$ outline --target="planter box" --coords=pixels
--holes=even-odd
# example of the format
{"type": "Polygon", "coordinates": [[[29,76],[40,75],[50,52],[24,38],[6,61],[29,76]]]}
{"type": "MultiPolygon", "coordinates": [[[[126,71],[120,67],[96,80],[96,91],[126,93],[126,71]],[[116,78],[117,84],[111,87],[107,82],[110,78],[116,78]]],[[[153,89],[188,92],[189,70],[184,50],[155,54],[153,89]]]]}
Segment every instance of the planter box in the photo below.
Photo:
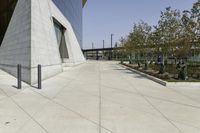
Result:
{"type": "Polygon", "coordinates": [[[200,82],[168,82],[155,77],[139,71],[129,67],[125,65],[122,65],[123,67],[133,72],[143,76],[151,80],[164,86],[171,87],[200,87],[200,82]]]}

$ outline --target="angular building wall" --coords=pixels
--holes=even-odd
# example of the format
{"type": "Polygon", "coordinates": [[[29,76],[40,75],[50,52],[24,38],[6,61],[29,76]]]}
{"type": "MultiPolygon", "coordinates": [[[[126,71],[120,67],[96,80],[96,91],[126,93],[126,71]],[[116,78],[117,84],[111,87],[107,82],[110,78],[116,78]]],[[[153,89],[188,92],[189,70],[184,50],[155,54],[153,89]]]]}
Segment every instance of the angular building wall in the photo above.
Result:
{"type": "Polygon", "coordinates": [[[16,76],[17,72],[16,70],[17,64],[21,64],[22,66],[22,78],[28,82],[29,80],[30,82],[30,60],[31,56],[30,53],[30,49],[31,43],[30,45],[31,39],[31,9],[30,11],[31,4],[31,0],[18,0],[18,1],[11,19],[8,26],[5,34],[2,41],[0,49],[0,68],[13,75],[16,76]]]}
{"type": "Polygon", "coordinates": [[[12,17],[5,36],[3,40],[2,47],[0,47],[0,68],[1,68],[15,76],[16,76],[16,68],[17,64],[22,64],[22,73],[23,71],[22,79],[29,84],[33,84],[37,82],[37,65],[40,64],[42,65],[42,78],[45,79],[53,76],[63,71],[63,66],[68,65],[73,65],[81,63],[85,61],[76,34],[72,25],[68,19],[58,8],[53,2],[52,0],[18,0],[18,2],[12,17]],[[65,30],[63,34],[66,44],[65,48],[67,48],[67,58],[63,60],[61,56],[61,51],[58,42],[54,22],[55,20],[59,22],[65,30]]]}

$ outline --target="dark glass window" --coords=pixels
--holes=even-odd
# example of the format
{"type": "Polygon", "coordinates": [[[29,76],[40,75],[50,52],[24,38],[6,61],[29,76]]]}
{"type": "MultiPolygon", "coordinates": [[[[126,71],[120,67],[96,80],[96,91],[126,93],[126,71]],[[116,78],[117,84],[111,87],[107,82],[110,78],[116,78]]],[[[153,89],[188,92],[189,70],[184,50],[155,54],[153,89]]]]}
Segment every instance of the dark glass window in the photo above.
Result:
{"type": "Polygon", "coordinates": [[[53,0],[53,1],[55,4],[60,10],[63,14],[68,20],[71,24],[77,38],[80,45],[81,47],[82,45],[82,0],[53,0]]]}
{"type": "Polygon", "coordinates": [[[0,47],[2,43],[4,37],[10,21],[16,5],[17,1],[18,0],[0,0],[0,47]]]}
{"type": "Polygon", "coordinates": [[[66,30],[58,21],[54,19],[54,26],[57,39],[59,50],[61,59],[63,63],[69,58],[67,48],[65,37],[64,35],[66,30]]]}

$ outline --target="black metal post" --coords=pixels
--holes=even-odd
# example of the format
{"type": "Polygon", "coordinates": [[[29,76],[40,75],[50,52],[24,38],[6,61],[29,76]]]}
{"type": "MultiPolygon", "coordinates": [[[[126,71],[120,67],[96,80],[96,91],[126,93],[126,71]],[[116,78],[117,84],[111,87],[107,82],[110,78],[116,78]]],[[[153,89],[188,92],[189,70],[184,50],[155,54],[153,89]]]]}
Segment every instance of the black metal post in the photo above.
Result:
{"type": "Polygon", "coordinates": [[[112,52],[113,44],[113,38],[114,34],[111,34],[111,45],[110,56],[110,60],[112,60],[112,54],[113,50],[112,52]]]}
{"type": "Polygon", "coordinates": [[[42,76],[41,69],[41,65],[38,65],[38,89],[41,89],[42,87],[42,76]]]}
{"type": "Polygon", "coordinates": [[[17,75],[18,79],[17,77],[18,81],[18,87],[17,85],[18,89],[21,89],[21,79],[22,81],[21,76],[21,65],[19,63],[17,66],[17,75]]]}
{"type": "Polygon", "coordinates": [[[104,53],[105,44],[105,40],[103,40],[103,57],[102,57],[104,60],[104,55],[105,51],[104,53]]]}
{"type": "Polygon", "coordinates": [[[113,35],[115,34],[111,34],[111,49],[113,46],[113,35]]]}

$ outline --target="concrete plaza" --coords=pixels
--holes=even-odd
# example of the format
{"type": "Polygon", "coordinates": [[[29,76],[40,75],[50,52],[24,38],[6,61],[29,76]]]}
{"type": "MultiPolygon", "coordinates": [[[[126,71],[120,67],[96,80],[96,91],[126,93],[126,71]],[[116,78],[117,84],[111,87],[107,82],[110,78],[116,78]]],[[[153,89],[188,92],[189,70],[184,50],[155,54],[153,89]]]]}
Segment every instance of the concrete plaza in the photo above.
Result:
{"type": "Polygon", "coordinates": [[[200,133],[200,88],[195,87],[191,88],[169,88],[163,86],[125,69],[116,62],[104,62],[88,61],[87,63],[74,67],[66,67],[63,73],[44,81],[42,91],[24,84],[23,85],[23,89],[19,90],[15,89],[16,82],[15,78],[0,70],[0,133],[200,133]]]}

